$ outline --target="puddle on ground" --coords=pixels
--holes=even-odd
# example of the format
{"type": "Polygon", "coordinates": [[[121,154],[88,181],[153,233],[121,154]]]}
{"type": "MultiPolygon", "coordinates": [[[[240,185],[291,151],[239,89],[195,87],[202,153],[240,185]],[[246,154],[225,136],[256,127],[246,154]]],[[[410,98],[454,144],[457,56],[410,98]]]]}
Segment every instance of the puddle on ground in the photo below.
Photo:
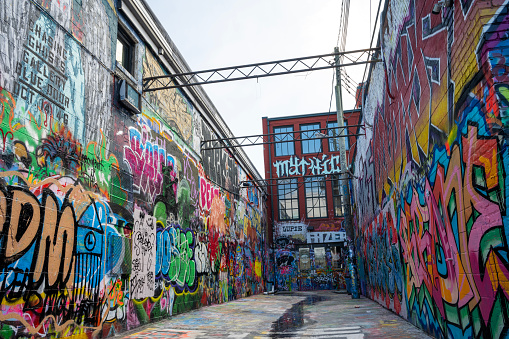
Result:
{"type": "MultiPolygon", "coordinates": [[[[308,297],[300,302],[295,304],[280,317],[277,321],[272,324],[271,334],[270,336],[274,338],[281,338],[281,332],[291,331],[299,328],[303,326],[305,321],[304,312],[304,305],[311,305],[330,299],[322,296],[313,295],[308,297]]],[[[310,325],[312,321],[306,319],[306,325],[310,325]]]]}

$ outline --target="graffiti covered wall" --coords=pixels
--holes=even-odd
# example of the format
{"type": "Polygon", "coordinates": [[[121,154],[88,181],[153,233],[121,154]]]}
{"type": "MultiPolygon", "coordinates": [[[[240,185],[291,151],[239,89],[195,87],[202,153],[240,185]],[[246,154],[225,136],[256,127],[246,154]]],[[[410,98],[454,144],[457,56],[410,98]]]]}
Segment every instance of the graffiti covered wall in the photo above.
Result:
{"type": "Polygon", "coordinates": [[[310,226],[305,220],[299,221],[282,221],[275,224],[274,231],[275,275],[277,289],[282,291],[340,289],[344,289],[346,285],[345,280],[344,249],[335,246],[346,241],[346,233],[338,221],[329,223],[322,223],[313,228],[320,231],[309,231],[310,226]]]}
{"type": "MultiPolygon", "coordinates": [[[[247,175],[230,155],[220,150],[206,163],[198,155],[203,123],[196,109],[182,92],[174,89],[169,96],[143,95],[140,115],[129,114],[114,95],[117,82],[115,55],[118,15],[112,1],[0,1],[0,167],[0,338],[110,336],[159,319],[200,307],[262,292],[266,265],[264,240],[265,216],[258,190],[239,188],[239,180],[247,175]]],[[[133,78],[141,78],[141,74],[163,74],[164,70],[140,38],[136,51],[140,69],[133,78]]]]}
{"type": "Polygon", "coordinates": [[[362,292],[438,338],[454,337],[497,338],[507,336],[509,328],[509,272],[508,253],[509,220],[507,216],[509,159],[507,135],[509,102],[507,98],[509,60],[508,56],[509,2],[503,1],[455,0],[453,7],[444,7],[438,16],[431,13],[435,0],[388,1],[380,33],[383,61],[372,68],[364,102],[363,119],[371,128],[357,142],[358,150],[354,165],[356,178],[354,182],[357,257],[362,292]]]}

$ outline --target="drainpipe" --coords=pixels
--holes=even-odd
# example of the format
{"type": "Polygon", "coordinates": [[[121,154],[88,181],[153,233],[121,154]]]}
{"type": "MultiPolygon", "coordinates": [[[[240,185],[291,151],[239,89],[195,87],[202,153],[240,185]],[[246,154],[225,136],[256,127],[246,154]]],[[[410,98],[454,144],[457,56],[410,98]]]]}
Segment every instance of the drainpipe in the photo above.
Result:
{"type": "Polygon", "coordinates": [[[271,210],[272,232],[272,245],[273,267],[274,271],[273,280],[274,291],[276,292],[278,290],[276,272],[276,252],[274,234],[275,234],[274,229],[274,209],[273,197],[272,174],[272,161],[271,152],[272,146],[271,142],[270,127],[269,119],[267,117],[267,126],[268,140],[269,156],[269,180],[270,178],[269,185],[270,195],[271,210]]]}

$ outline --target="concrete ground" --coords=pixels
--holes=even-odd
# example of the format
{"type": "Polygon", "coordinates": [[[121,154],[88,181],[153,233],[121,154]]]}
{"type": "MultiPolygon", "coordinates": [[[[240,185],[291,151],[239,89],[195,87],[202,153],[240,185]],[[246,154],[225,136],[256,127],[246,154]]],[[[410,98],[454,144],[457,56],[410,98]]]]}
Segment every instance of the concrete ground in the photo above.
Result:
{"type": "Polygon", "coordinates": [[[258,295],[218,305],[203,308],[176,316],[164,321],[148,325],[128,334],[125,338],[201,338],[314,338],[344,338],[348,339],[373,338],[430,338],[425,333],[403,319],[374,302],[365,298],[354,300],[348,294],[338,294],[331,291],[311,291],[309,292],[295,292],[290,294],[258,295]]]}

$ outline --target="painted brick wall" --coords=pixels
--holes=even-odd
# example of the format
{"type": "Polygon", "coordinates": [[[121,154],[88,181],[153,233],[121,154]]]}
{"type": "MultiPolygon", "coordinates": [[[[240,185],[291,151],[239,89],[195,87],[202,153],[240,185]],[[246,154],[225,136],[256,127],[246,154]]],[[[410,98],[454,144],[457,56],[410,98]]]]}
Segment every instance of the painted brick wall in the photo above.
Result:
{"type": "Polygon", "coordinates": [[[509,272],[508,251],[509,220],[507,215],[509,199],[508,107],[509,69],[509,5],[508,1],[455,0],[453,8],[443,8],[439,15],[430,14],[435,0],[390,0],[385,10],[380,33],[383,61],[372,68],[364,102],[363,119],[374,127],[358,140],[358,151],[354,164],[357,177],[354,183],[357,258],[362,292],[437,338],[498,338],[507,336],[509,327],[509,272]]]}
{"type": "MultiPolygon", "coordinates": [[[[239,182],[250,178],[230,155],[221,150],[200,153],[200,140],[213,134],[189,99],[179,89],[143,95],[141,115],[130,115],[115,96],[121,74],[114,61],[119,20],[130,30],[130,25],[117,12],[111,0],[0,1],[0,338],[45,337],[79,337],[110,336],[184,311],[257,293],[263,291],[265,214],[258,191],[252,188],[239,189],[239,182]]],[[[133,82],[148,76],[166,71],[133,29],[131,33],[138,41],[133,82]]]]}

